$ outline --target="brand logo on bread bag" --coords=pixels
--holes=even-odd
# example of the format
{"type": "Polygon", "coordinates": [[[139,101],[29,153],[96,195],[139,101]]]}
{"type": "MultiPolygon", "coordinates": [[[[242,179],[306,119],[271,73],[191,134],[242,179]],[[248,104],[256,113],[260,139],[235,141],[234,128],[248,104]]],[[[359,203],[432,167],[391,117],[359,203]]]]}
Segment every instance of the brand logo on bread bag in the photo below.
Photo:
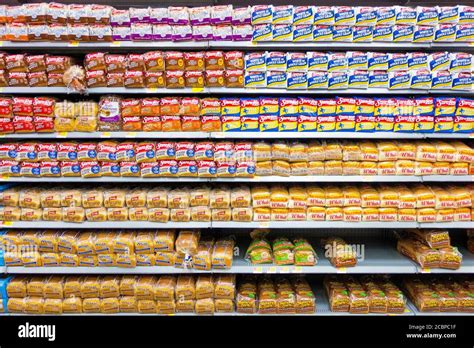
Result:
{"type": "Polygon", "coordinates": [[[450,42],[454,41],[456,32],[456,26],[451,24],[442,24],[436,28],[434,36],[434,41],[437,42],[450,42]]]}
{"type": "Polygon", "coordinates": [[[293,27],[293,40],[294,42],[299,41],[312,41],[313,37],[313,30],[312,25],[297,25],[293,27]]]}
{"type": "Polygon", "coordinates": [[[437,132],[452,132],[454,127],[454,118],[451,116],[438,116],[436,117],[435,118],[435,126],[434,131],[437,132]]]}
{"type": "Polygon", "coordinates": [[[351,41],[352,39],[352,27],[348,26],[333,26],[332,29],[332,36],[333,41],[351,41]]]}
{"type": "Polygon", "coordinates": [[[416,116],[415,121],[415,126],[414,128],[415,132],[432,132],[434,129],[434,116],[416,116]]]}
{"type": "Polygon", "coordinates": [[[474,121],[474,117],[459,116],[455,116],[454,119],[453,131],[456,132],[461,132],[470,133],[473,131],[474,121]]]}
{"type": "Polygon", "coordinates": [[[296,116],[282,116],[278,118],[278,131],[286,132],[289,131],[296,131],[298,128],[298,117],[296,116]]]}
{"type": "Polygon", "coordinates": [[[302,132],[309,131],[316,131],[317,127],[317,116],[298,115],[298,128],[297,130],[302,132]]]}
{"type": "Polygon", "coordinates": [[[11,159],[15,159],[17,156],[17,150],[16,152],[17,147],[16,144],[0,144],[0,159],[5,160],[11,159]]]}
{"type": "Polygon", "coordinates": [[[373,38],[373,27],[369,26],[358,26],[352,28],[352,41],[355,42],[372,42],[373,38]]]}
{"type": "Polygon", "coordinates": [[[293,25],[306,24],[313,24],[314,20],[314,8],[311,6],[299,6],[294,8],[293,15],[293,25]]]}
{"type": "Polygon", "coordinates": [[[472,24],[468,24],[466,25],[459,25],[455,28],[457,28],[456,32],[455,41],[460,42],[470,42],[474,40],[474,25],[472,24]]]}
{"type": "Polygon", "coordinates": [[[331,41],[332,39],[332,27],[327,25],[314,25],[313,28],[313,41],[331,41]]]}

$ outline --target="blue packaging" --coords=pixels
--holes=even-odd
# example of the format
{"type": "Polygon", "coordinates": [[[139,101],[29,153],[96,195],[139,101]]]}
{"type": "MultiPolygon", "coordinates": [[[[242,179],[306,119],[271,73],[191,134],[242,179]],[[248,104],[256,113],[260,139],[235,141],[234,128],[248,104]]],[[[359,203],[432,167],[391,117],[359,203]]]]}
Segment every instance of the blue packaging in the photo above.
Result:
{"type": "Polygon", "coordinates": [[[267,82],[266,80],[267,88],[281,88],[285,89],[287,85],[287,76],[286,72],[276,71],[267,71],[266,76],[267,82]]]}
{"type": "Polygon", "coordinates": [[[332,37],[333,41],[339,41],[352,42],[352,27],[350,26],[333,26],[332,29],[332,37]]]}
{"type": "Polygon", "coordinates": [[[288,72],[287,75],[287,89],[307,89],[308,76],[306,72],[288,72]]]}
{"type": "Polygon", "coordinates": [[[392,41],[393,33],[393,26],[387,25],[378,25],[374,27],[373,32],[373,41],[392,41]]]}
{"type": "Polygon", "coordinates": [[[308,52],[307,57],[308,55],[308,70],[311,71],[327,71],[328,69],[328,57],[326,53],[320,52],[308,52]]]}
{"type": "Polygon", "coordinates": [[[293,29],[293,40],[294,42],[305,41],[312,41],[313,39],[313,29],[311,25],[295,25],[293,29]]]}
{"type": "Polygon", "coordinates": [[[341,71],[331,72],[328,75],[328,89],[347,89],[348,87],[348,74],[346,69],[345,71],[341,71]]]}
{"type": "Polygon", "coordinates": [[[355,70],[367,70],[368,68],[368,61],[367,54],[364,52],[359,52],[355,51],[357,52],[348,52],[346,53],[348,64],[348,69],[355,70]]]}
{"type": "Polygon", "coordinates": [[[393,42],[412,42],[414,37],[414,26],[402,25],[398,25],[394,27],[393,34],[393,42]]]}
{"type": "Polygon", "coordinates": [[[387,72],[382,70],[377,70],[375,71],[370,71],[369,74],[369,79],[368,84],[369,88],[388,88],[388,84],[389,76],[387,72]]]}
{"type": "Polygon", "coordinates": [[[283,52],[268,52],[265,56],[265,61],[266,69],[269,71],[280,71],[285,72],[286,70],[287,61],[287,57],[285,53],[283,52]]]}
{"type": "Polygon", "coordinates": [[[272,41],[273,37],[272,38],[273,33],[271,24],[262,24],[258,25],[255,25],[253,29],[252,40],[252,41],[256,42],[263,41],[272,41]]]}
{"type": "Polygon", "coordinates": [[[434,116],[435,108],[435,101],[433,97],[418,97],[414,99],[414,105],[413,112],[414,116],[434,116]]]}
{"type": "Polygon", "coordinates": [[[352,28],[352,42],[372,42],[373,40],[373,27],[367,26],[357,26],[352,28]]]}
{"type": "Polygon", "coordinates": [[[388,70],[388,64],[389,56],[387,53],[375,52],[369,52],[367,53],[368,57],[368,70],[388,70]]]}
{"type": "Polygon", "coordinates": [[[291,25],[280,24],[278,25],[273,25],[272,34],[272,41],[278,42],[281,41],[292,41],[293,37],[293,29],[291,25]]]}
{"type": "Polygon", "coordinates": [[[351,70],[349,71],[348,82],[348,88],[368,89],[369,79],[369,74],[367,70],[351,70]]]}
{"type": "Polygon", "coordinates": [[[0,278],[0,297],[5,300],[8,299],[7,290],[7,286],[13,277],[11,276],[6,276],[8,277],[4,277],[0,278]]]}
{"type": "Polygon", "coordinates": [[[332,37],[333,35],[332,30],[332,26],[324,25],[314,25],[313,28],[313,41],[332,41],[332,37]]]}
{"type": "Polygon", "coordinates": [[[314,23],[314,7],[312,6],[296,6],[298,7],[294,7],[293,16],[293,25],[307,24],[311,24],[310,25],[314,23]]]}
{"type": "Polygon", "coordinates": [[[455,41],[458,42],[465,42],[474,41],[474,25],[470,24],[468,25],[458,25],[456,30],[455,41]]]}
{"type": "Polygon", "coordinates": [[[435,27],[429,26],[415,26],[414,31],[413,38],[413,43],[432,42],[434,39],[435,27]]]}
{"type": "Polygon", "coordinates": [[[407,61],[408,67],[409,70],[428,69],[429,69],[428,60],[428,54],[420,52],[414,52],[412,53],[408,53],[408,57],[407,61]]]}

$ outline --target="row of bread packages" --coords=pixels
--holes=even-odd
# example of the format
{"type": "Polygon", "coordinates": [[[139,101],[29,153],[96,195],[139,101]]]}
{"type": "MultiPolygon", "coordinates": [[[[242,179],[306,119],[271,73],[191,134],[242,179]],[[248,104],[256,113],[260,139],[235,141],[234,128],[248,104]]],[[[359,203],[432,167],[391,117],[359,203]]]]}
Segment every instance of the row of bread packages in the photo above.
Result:
{"type": "Polygon", "coordinates": [[[208,206],[214,209],[238,208],[242,207],[267,208],[346,207],[401,208],[411,209],[420,208],[471,208],[474,195],[474,186],[469,184],[464,186],[452,185],[440,186],[419,184],[409,185],[362,185],[288,186],[278,185],[268,186],[264,185],[244,186],[217,186],[212,188],[205,186],[181,187],[171,188],[160,186],[149,189],[110,187],[90,187],[76,188],[64,187],[53,189],[42,187],[29,188],[21,185],[4,188],[0,196],[0,204],[5,207],[16,207],[34,209],[68,207],[99,208],[112,208],[139,207],[176,209],[200,206],[208,206]]]}
{"type": "Polygon", "coordinates": [[[319,51],[295,52],[266,51],[268,52],[249,52],[244,55],[244,65],[246,72],[255,71],[307,72],[312,71],[322,71],[335,72],[349,70],[388,71],[388,72],[403,71],[426,70],[433,72],[447,70],[451,72],[472,72],[472,55],[468,53],[456,52],[435,52],[431,53],[421,52],[406,52],[400,53],[348,51],[344,52],[323,52],[319,51]]]}
{"type": "Polygon", "coordinates": [[[360,314],[375,313],[404,313],[406,306],[406,298],[400,289],[388,278],[383,277],[365,276],[359,278],[346,276],[344,277],[329,276],[324,279],[324,286],[329,300],[330,310],[334,312],[347,312],[360,314]]]}
{"type": "Polygon", "coordinates": [[[188,25],[153,24],[145,23],[133,23],[129,26],[112,26],[105,24],[68,24],[58,23],[50,24],[38,23],[34,24],[16,23],[12,23],[4,25],[0,25],[0,39],[15,42],[40,41],[104,42],[131,41],[170,41],[174,42],[187,41],[251,41],[253,28],[251,25],[228,25],[230,24],[194,26],[188,25]]]}
{"type": "Polygon", "coordinates": [[[173,276],[103,276],[67,277],[63,276],[43,277],[15,277],[7,281],[6,288],[2,290],[8,295],[8,311],[15,313],[53,314],[68,313],[116,313],[121,312],[171,314],[177,312],[204,314],[211,314],[215,312],[233,312],[236,282],[235,276],[231,275],[221,276],[188,276],[182,275],[177,277],[173,276]]]}
{"type": "MultiPolygon", "coordinates": [[[[181,161],[186,160],[237,161],[254,161],[253,149],[254,143],[247,141],[236,142],[228,141],[157,141],[147,141],[139,142],[133,141],[119,142],[106,140],[99,142],[83,142],[79,143],[73,142],[49,142],[4,143],[0,145],[0,160],[14,160],[28,162],[55,161],[100,161],[117,163],[123,161],[134,161],[138,163],[151,162],[162,160],[174,160],[181,161]]],[[[452,153],[463,162],[467,161],[466,155],[460,157],[453,149],[452,153]]],[[[303,142],[299,144],[303,147],[298,150],[294,144],[295,151],[306,153],[303,142]]],[[[267,159],[263,152],[258,159],[263,160],[267,159]]],[[[275,159],[290,159],[278,157],[275,151],[275,159]]],[[[303,161],[304,159],[297,158],[293,161],[303,161]]],[[[352,160],[342,157],[337,159],[352,160]]],[[[465,152],[467,151],[459,145],[465,152]]]]}
{"type": "Polygon", "coordinates": [[[244,88],[268,88],[298,90],[314,89],[315,90],[329,90],[380,88],[393,90],[406,89],[419,89],[428,90],[432,89],[441,90],[471,90],[473,85],[473,78],[471,72],[465,72],[451,73],[448,71],[441,71],[431,72],[427,70],[401,71],[390,72],[379,70],[374,71],[358,70],[348,70],[344,71],[329,72],[321,71],[295,72],[268,71],[264,72],[245,72],[244,83],[244,88]]]}
{"type": "Polygon", "coordinates": [[[403,286],[407,295],[420,312],[466,312],[470,313],[474,312],[474,285],[471,277],[458,279],[425,277],[410,277],[403,280],[403,286]]]}
{"type": "MultiPolygon", "coordinates": [[[[238,161],[232,160],[220,162],[211,160],[200,161],[190,160],[164,160],[138,163],[134,161],[109,162],[87,161],[59,161],[21,162],[3,159],[0,163],[0,174],[4,177],[27,177],[34,178],[47,177],[51,178],[66,177],[98,178],[103,177],[112,177],[157,178],[164,177],[225,178],[234,177],[249,178],[255,176],[255,161],[238,161]]],[[[447,170],[454,175],[465,175],[469,169],[468,165],[455,167],[451,170],[448,163],[441,170],[447,170]]],[[[286,175],[284,170],[278,172],[275,168],[275,174],[286,175]]],[[[295,173],[305,174],[300,167],[295,173]]],[[[310,173],[307,169],[306,174],[310,173]]]]}
{"type": "Polygon", "coordinates": [[[357,6],[304,6],[282,5],[258,5],[235,8],[231,5],[206,6],[194,7],[179,7],[175,6],[116,9],[111,6],[92,4],[77,4],[40,3],[15,6],[1,5],[0,10],[0,23],[67,23],[110,24],[114,26],[130,25],[132,23],[145,23],[178,25],[239,24],[311,24],[361,26],[390,25],[421,25],[434,26],[440,24],[474,24],[474,9],[470,6],[462,5],[425,7],[421,6],[412,7],[404,6],[365,7],[357,6]]]}
{"type": "Polygon", "coordinates": [[[288,142],[284,141],[275,141],[271,143],[259,141],[252,144],[253,155],[256,161],[280,160],[292,162],[321,161],[328,160],[381,162],[387,161],[408,160],[426,162],[464,162],[469,163],[474,160],[474,149],[462,142],[456,141],[448,143],[443,141],[363,141],[359,142],[339,140],[305,142],[299,141],[288,142]]]}
{"type": "Polygon", "coordinates": [[[176,237],[174,231],[144,232],[85,232],[79,233],[71,231],[60,232],[52,231],[24,231],[19,234],[8,231],[0,236],[2,242],[5,248],[4,262],[6,266],[47,267],[95,267],[124,267],[151,266],[173,266],[179,268],[192,268],[197,270],[228,269],[232,267],[234,244],[233,238],[201,238],[199,231],[180,231],[176,237]]]}
{"type": "Polygon", "coordinates": [[[411,42],[416,43],[445,42],[473,42],[472,35],[474,31],[474,24],[469,24],[460,25],[452,24],[442,24],[434,26],[394,25],[358,26],[338,25],[334,26],[328,25],[320,25],[302,24],[298,25],[284,24],[262,24],[253,26],[252,39],[253,42],[351,42],[359,43],[376,42],[411,42]]]}

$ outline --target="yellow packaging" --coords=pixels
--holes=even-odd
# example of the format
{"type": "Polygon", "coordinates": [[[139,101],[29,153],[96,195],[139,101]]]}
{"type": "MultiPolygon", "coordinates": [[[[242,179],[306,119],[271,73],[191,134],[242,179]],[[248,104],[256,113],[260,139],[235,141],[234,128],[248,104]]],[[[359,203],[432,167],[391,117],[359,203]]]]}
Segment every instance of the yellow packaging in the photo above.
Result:
{"type": "Polygon", "coordinates": [[[401,209],[398,209],[398,218],[400,222],[416,222],[417,220],[417,210],[412,208],[405,208],[401,209]]]}
{"type": "Polygon", "coordinates": [[[49,298],[44,300],[44,313],[47,314],[62,314],[63,312],[63,303],[62,299],[55,299],[49,298]]]}
{"type": "Polygon", "coordinates": [[[101,307],[101,302],[100,298],[86,298],[82,300],[82,309],[83,313],[100,313],[101,307]]]}
{"type": "Polygon", "coordinates": [[[366,222],[370,222],[379,221],[379,209],[377,208],[367,207],[369,208],[362,208],[361,217],[361,221],[366,222]]]}
{"type": "Polygon", "coordinates": [[[75,297],[77,297],[76,298],[81,296],[81,286],[83,278],[80,276],[69,276],[65,278],[65,279],[63,287],[64,298],[75,297]]]}
{"type": "Polygon", "coordinates": [[[308,221],[323,221],[325,220],[326,208],[319,206],[310,206],[312,207],[308,207],[306,212],[308,221]]]}
{"type": "Polygon", "coordinates": [[[137,280],[137,276],[129,275],[124,275],[121,279],[119,285],[119,289],[121,297],[122,296],[134,296],[134,286],[137,280]]]}
{"type": "Polygon", "coordinates": [[[342,221],[344,216],[343,213],[343,208],[339,207],[327,207],[326,210],[325,214],[327,222],[328,221],[342,221]]]}
{"type": "Polygon", "coordinates": [[[348,222],[360,222],[362,218],[362,208],[353,206],[351,207],[344,207],[343,210],[343,221],[348,222]]]}
{"type": "Polygon", "coordinates": [[[393,222],[398,221],[398,209],[396,208],[379,208],[379,219],[380,221],[389,222],[393,222]]]}
{"type": "Polygon", "coordinates": [[[132,296],[121,296],[119,300],[119,311],[122,313],[134,313],[138,312],[137,300],[132,296]]]}
{"type": "Polygon", "coordinates": [[[77,297],[71,297],[63,300],[63,313],[81,313],[83,312],[82,299],[77,297]]]}
{"type": "Polygon", "coordinates": [[[24,312],[28,314],[44,314],[44,299],[39,297],[29,297],[25,299],[25,307],[24,312]]]}
{"type": "Polygon", "coordinates": [[[308,186],[307,189],[308,198],[307,199],[307,206],[316,206],[325,207],[326,205],[326,194],[325,189],[312,185],[314,186],[308,186]]]}
{"type": "Polygon", "coordinates": [[[419,208],[421,209],[417,209],[417,222],[421,223],[425,223],[436,222],[436,216],[437,214],[435,209],[433,208],[419,208]]]}
{"type": "Polygon", "coordinates": [[[119,313],[120,309],[120,303],[119,298],[104,298],[100,300],[100,313],[104,313],[108,314],[113,313],[119,313]]]}
{"type": "Polygon", "coordinates": [[[385,161],[383,162],[379,162],[377,165],[377,174],[380,175],[396,175],[396,170],[397,172],[396,166],[396,162],[392,161],[385,161]]]}
{"type": "Polygon", "coordinates": [[[44,295],[44,287],[47,280],[48,279],[41,276],[36,276],[31,278],[30,278],[27,284],[27,296],[38,297],[43,297],[44,295]]]}

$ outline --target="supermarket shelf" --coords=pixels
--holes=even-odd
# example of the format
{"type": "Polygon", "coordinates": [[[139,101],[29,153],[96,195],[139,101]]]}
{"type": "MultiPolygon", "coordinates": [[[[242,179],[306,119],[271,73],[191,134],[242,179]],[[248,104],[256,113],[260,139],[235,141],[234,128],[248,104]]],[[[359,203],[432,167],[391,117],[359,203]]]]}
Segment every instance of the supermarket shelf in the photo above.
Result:
{"type": "Polygon", "coordinates": [[[194,222],[190,223],[172,222],[163,223],[144,221],[120,221],[92,222],[88,221],[81,223],[76,223],[45,221],[23,221],[7,222],[3,221],[0,227],[7,228],[51,228],[82,229],[94,229],[98,228],[111,229],[148,229],[152,228],[163,229],[207,228],[211,227],[211,222],[194,222]]]}
{"type": "MultiPolygon", "coordinates": [[[[209,93],[209,89],[203,88],[179,88],[173,89],[169,88],[133,88],[117,87],[113,88],[103,87],[98,87],[96,88],[88,88],[86,93],[90,95],[97,94],[101,95],[104,94],[174,94],[172,95],[181,94],[205,94],[209,93]]],[[[0,89],[0,94],[73,94],[79,94],[78,92],[70,90],[65,87],[4,87],[0,89]]]]}
{"type": "Polygon", "coordinates": [[[4,274],[7,273],[7,267],[3,266],[0,266],[0,274],[4,274]]]}
{"type": "Polygon", "coordinates": [[[427,176],[422,176],[422,181],[425,182],[470,182],[474,181],[474,176],[470,175],[458,175],[460,176],[452,175],[429,175],[427,176]]]}
{"type": "Polygon", "coordinates": [[[37,183],[35,182],[42,183],[46,182],[49,183],[57,183],[61,182],[70,183],[74,182],[77,183],[157,183],[166,183],[175,182],[179,183],[197,182],[221,181],[219,180],[209,180],[209,178],[185,177],[157,177],[153,178],[131,177],[99,177],[95,178],[73,177],[41,177],[37,178],[31,177],[0,177],[0,182],[37,183]]]}
{"type": "MultiPolygon", "coordinates": [[[[210,137],[214,139],[276,139],[274,138],[283,139],[423,139],[426,134],[386,132],[375,132],[371,133],[361,132],[247,132],[214,132],[210,133],[210,137]]],[[[465,134],[467,137],[469,134],[465,134]]]]}
{"type": "Polygon", "coordinates": [[[57,132],[53,133],[24,133],[4,134],[0,134],[0,139],[28,139],[33,136],[38,139],[50,139],[54,138],[63,139],[88,139],[111,138],[122,138],[145,139],[174,139],[178,138],[187,139],[202,139],[209,138],[209,133],[205,132],[57,132]]]}
{"type": "Polygon", "coordinates": [[[474,228],[474,222],[472,221],[463,221],[465,222],[435,223],[419,223],[419,228],[432,228],[461,229],[474,228]]]}
{"type": "Polygon", "coordinates": [[[463,256],[462,262],[460,268],[456,270],[445,269],[439,268],[428,269],[424,269],[417,264],[416,266],[417,270],[417,273],[445,274],[474,274],[474,254],[470,253],[466,248],[462,246],[456,245],[459,251],[463,256]]]}
{"type": "MultiPolygon", "coordinates": [[[[306,90],[308,89],[291,90],[283,89],[259,88],[218,88],[212,87],[208,89],[211,94],[243,94],[276,95],[315,95],[319,94],[324,95],[364,95],[387,94],[394,94],[401,95],[410,94],[408,95],[428,94],[427,90],[408,89],[390,90],[387,88],[354,89],[339,89],[335,90],[321,89],[306,90]]],[[[450,94],[448,89],[446,94],[450,94]]],[[[458,94],[459,94],[459,91],[454,91],[458,94]]]]}
{"type": "Polygon", "coordinates": [[[361,222],[355,223],[339,221],[280,221],[258,222],[238,222],[230,221],[228,222],[212,222],[212,228],[225,228],[229,229],[244,228],[249,229],[260,228],[283,229],[309,229],[340,228],[358,228],[362,229],[367,228],[367,229],[378,228],[417,228],[419,223],[413,222],[361,222]]]}
{"type": "Polygon", "coordinates": [[[44,49],[50,51],[53,49],[64,49],[78,51],[84,50],[88,52],[92,49],[105,49],[109,50],[132,49],[175,49],[179,48],[186,49],[204,49],[209,47],[208,41],[184,41],[180,42],[168,41],[124,41],[102,42],[80,42],[76,41],[62,42],[20,42],[0,41],[0,46],[4,49],[25,49],[29,50],[34,49],[44,49]]]}
{"type": "MultiPolygon", "coordinates": [[[[310,183],[315,182],[321,183],[326,182],[369,182],[367,181],[376,182],[423,182],[422,177],[412,176],[328,176],[323,175],[319,176],[292,176],[288,177],[276,176],[258,176],[251,178],[218,178],[212,179],[209,181],[230,182],[306,182],[310,183]]],[[[443,181],[449,181],[448,179],[443,181]]]]}
{"type": "MultiPolygon", "coordinates": [[[[339,49],[343,50],[356,49],[362,50],[381,49],[389,50],[412,49],[428,49],[431,47],[430,43],[419,43],[397,42],[362,42],[358,43],[346,42],[299,42],[295,43],[291,42],[260,42],[242,41],[238,42],[228,41],[212,41],[208,43],[210,48],[221,49],[250,49],[254,50],[263,49],[272,49],[297,50],[302,49],[335,50],[339,49]]],[[[446,46],[446,48],[451,47],[448,45],[438,44],[437,49],[446,46]]],[[[458,48],[467,46],[468,44],[464,43],[464,46],[460,45],[455,46],[452,48],[458,48]]]]}

